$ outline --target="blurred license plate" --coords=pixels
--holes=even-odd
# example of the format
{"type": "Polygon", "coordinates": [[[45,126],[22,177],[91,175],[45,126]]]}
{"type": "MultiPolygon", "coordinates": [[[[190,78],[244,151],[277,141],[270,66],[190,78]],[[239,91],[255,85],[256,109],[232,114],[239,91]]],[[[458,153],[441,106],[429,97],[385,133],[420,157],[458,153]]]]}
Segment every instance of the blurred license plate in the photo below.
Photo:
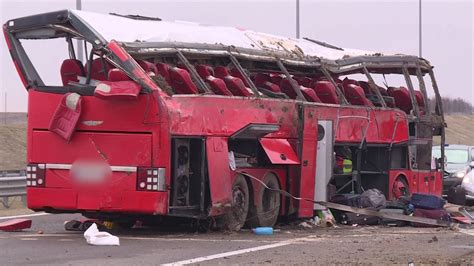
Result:
{"type": "Polygon", "coordinates": [[[84,162],[80,161],[82,162],[77,162],[72,165],[70,174],[74,180],[83,183],[97,183],[102,182],[111,174],[111,170],[110,166],[106,163],[96,162],[84,162]]]}

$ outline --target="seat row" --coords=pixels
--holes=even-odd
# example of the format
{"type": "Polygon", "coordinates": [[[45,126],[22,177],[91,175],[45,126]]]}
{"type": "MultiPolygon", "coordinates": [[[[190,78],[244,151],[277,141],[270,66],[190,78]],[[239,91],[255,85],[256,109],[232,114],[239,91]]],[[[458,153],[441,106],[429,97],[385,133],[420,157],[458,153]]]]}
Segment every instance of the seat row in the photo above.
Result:
{"type": "MultiPolygon", "coordinates": [[[[197,72],[215,94],[229,96],[241,96],[248,97],[254,94],[241,73],[235,68],[229,69],[223,66],[213,67],[201,64],[195,66],[197,72]]],[[[89,68],[91,79],[97,80],[122,81],[130,79],[126,74],[103,59],[98,58],[93,60],[90,67],[88,63],[85,68],[79,60],[67,59],[63,61],[60,71],[63,84],[67,85],[71,81],[78,82],[78,76],[86,76],[89,68]]],[[[198,89],[184,65],[173,66],[163,63],[153,63],[143,60],[137,60],[138,64],[148,73],[161,76],[173,89],[176,94],[199,94],[198,89]]],[[[314,78],[294,76],[293,79],[297,82],[301,92],[307,101],[334,104],[341,104],[334,84],[323,77],[314,78]]],[[[252,73],[250,76],[253,82],[262,94],[280,95],[285,98],[295,99],[297,95],[293,88],[290,80],[279,73],[252,73]]],[[[335,78],[335,82],[341,85],[343,93],[350,104],[371,107],[377,105],[378,98],[374,95],[367,81],[358,81],[346,78],[342,80],[335,78]]],[[[396,107],[409,114],[412,109],[412,105],[409,92],[405,87],[391,87],[387,89],[377,86],[380,93],[389,107],[396,107]]],[[[423,94],[419,91],[415,91],[416,101],[419,107],[420,111],[424,112],[423,94]]]]}

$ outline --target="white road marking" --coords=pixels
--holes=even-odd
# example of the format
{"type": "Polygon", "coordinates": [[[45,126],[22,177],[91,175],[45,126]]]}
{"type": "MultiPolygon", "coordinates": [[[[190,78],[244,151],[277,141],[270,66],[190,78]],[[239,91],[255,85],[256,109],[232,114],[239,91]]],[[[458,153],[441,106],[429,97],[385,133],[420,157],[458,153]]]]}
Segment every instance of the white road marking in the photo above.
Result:
{"type": "Polygon", "coordinates": [[[469,235],[474,236],[474,229],[460,229],[459,232],[465,234],[469,235]]]}
{"type": "Polygon", "coordinates": [[[35,213],[31,214],[22,215],[10,216],[6,216],[0,217],[0,220],[13,219],[21,218],[32,217],[38,216],[51,215],[48,213],[35,213]]]}
{"type": "MultiPolygon", "coordinates": [[[[251,243],[255,242],[262,243],[272,243],[279,242],[276,240],[261,240],[239,239],[209,239],[187,238],[180,238],[158,237],[143,237],[123,236],[117,235],[120,239],[135,240],[143,240],[166,241],[191,241],[214,242],[246,242],[251,243]]],[[[19,238],[26,237],[73,237],[78,236],[82,237],[82,231],[77,233],[65,234],[28,234],[16,235],[13,237],[21,237],[19,238]]]]}
{"type": "Polygon", "coordinates": [[[37,238],[22,238],[19,240],[30,241],[34,241],[39,239],[37,238]]]}
{"type": "Polygon", "coordinates": [[[315,240],[314,236],[292,239],[271,244],[254,247],[216,254],[207,256],[199,257],[191,259],[179,261],[166,264],[163,264],[163,266],[180,265],[184,265],[194,263],[198,263],[215,259],[238,255],[246,253],[254,252],[269,249],[285,246],[302,242],[309,241],[314,241],[322,240],[322,238],[318,238],[318,240],[315,240]]]}

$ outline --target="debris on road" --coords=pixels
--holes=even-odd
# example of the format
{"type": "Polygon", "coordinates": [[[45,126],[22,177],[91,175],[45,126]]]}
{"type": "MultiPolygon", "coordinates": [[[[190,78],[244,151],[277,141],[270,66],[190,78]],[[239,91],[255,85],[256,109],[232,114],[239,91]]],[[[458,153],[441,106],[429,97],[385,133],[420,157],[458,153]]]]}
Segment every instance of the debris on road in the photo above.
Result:
{"type": "Polygon", "coordinates": [[[403,226],[408,224],[419,227],[433,226],[452,227],[457,225],[454,221],[461,222],[465,224],[472,224],[473,220],[466,212],[465,208],[461,206],[450,204],[446,204],[442,198],[432,195],[418,193],[414,193],[411,197],[403,197],[398,200],[385,202],[379,199],[378,202],[384,203],[376,205],[369,201],[363,201],[364,197],[360,195],[345,194],[335,195],[332,199],[333,202],[321,202],[320,204],[333,210],[337,222],[344,224],[370,225],[383,224],[381,225],[403,226]]]}
{"type": "Polygon", "coordinates": [[[3,222],[0,223],[0,230],[7,231],[19,231],[25,229],[30,228],[32,223],[32,220],[28,219],[14,219],[10,220],[3,222]]]}
{"type": "Polygon", "coordinates": [[[271,227],[258,227],[251,230],[255,233],[253,234],[260,235],[272,235],[273,233],[273,228],[271,227]]]}
{"type": "Polygon", "coordinates": [[[98,226],[94,223],[84,232],[84,236],[88,244],[92,245],[101,246],[118,246],[120,245],[119,240],[119,238],[107,232],[100,232],[97,227],[98,226]]]}

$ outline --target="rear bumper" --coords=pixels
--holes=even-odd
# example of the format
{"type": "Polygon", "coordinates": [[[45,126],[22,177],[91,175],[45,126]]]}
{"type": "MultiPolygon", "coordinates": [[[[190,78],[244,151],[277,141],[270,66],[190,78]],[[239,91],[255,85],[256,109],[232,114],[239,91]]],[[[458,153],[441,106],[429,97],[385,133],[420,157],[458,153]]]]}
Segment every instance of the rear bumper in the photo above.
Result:
{"type": "Polygon", "coordinates": [[[83,212],[88,211],[107,212],[136,214],[159,215],[165,215],[168,211],[168,192],[126,191],[119,193],[112,194],[107,194],[80,192],[80,193],[72,189],[60,188],[35,188],[29,187],[27,190],[27,202],[28,208],[35,210],[44,210],[54,212],[83,212]]]}

